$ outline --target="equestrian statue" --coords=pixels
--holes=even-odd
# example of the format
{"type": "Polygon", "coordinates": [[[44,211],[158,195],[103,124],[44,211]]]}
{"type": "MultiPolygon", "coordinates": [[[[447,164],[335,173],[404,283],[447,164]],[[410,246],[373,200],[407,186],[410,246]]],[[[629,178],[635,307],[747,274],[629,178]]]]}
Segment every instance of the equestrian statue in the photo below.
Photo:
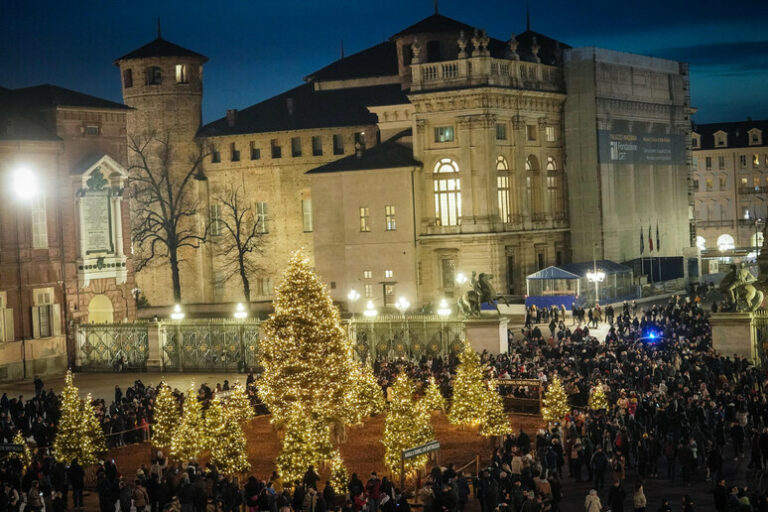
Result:
{"type": "Polygon", "coordinates": [[[480,316],[480,308],[482,303],[494,303],[497,298],[496,292],[490,281],[493,277],[493,274],[481,273],[477,274],[474,270],[470,282],[471,288],[464,293],[458,300],[458,308],[465,316],[472,317],[480,316]]]}

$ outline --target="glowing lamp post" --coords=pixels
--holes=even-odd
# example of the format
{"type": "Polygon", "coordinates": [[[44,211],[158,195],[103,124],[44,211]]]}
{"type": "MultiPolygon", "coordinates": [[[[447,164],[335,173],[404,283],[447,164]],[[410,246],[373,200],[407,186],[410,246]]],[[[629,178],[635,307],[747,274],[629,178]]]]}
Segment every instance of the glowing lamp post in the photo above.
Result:
{"type": "Polygon", "coordinates": [[[449,316],[451,313],[451,309],[448,304],[446,299],[442,298],[440,302],[437,311],[438,316],[443,317],[449,316]]]}
{"type": "Polygon", "coordinates": [[[179,321],[184,319],[185,315],[181,308],[182,307],[178,304],[177,303],[174,307],[170,317],[172,320],[179,321]]]}
{"type": "Polygon", "coordinates": [[[364,312],[364,316],[368,318],[372,318],[376,316],[377,315],[377,311],[374,306],[373,301],[369,300],[367,303],[366,308],[364,312]]]}
{"type": "Polygon", "coordinates": [[[459,284],[464,284],[468,282],[468,279],[465,274],[460,272],[456,276],[455,281],[459,284]]]}
{"type": "Polygon", "coordinates": [[[402,314],[403,314],[407,311],[411,304],[410,303],[405,297],[400,297],[395,304],[396,309],[402,314]]]}
{"type": "Polygon", "coordinates": [[[243,320],[248,317],[248,313],[242,303],[238,303],[236,307],[236,309],[233,315],[235,319],[242,320],[243,320]]]}
{"type": "Polygon", "coordinates": [[[590,271],[592,272],[587,272],[586,276],[588,281],[595,283],[595,305],[599,304],[599,283],[605,280],[605,273],[597,270],[590,271]]]}

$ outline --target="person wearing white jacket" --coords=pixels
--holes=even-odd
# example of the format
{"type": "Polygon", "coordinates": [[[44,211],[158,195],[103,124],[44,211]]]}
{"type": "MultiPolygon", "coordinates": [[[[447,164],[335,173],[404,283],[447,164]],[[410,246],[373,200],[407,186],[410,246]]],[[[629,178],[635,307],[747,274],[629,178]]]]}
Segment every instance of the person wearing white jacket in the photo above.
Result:
{"type": "Polygon", "coordinates": [[[584,507],[585,505],[585,512],[600,512],[602,508],[602,505],[596,489],[592,489],[586,497],[584,507]]]}
{"type": "Polygon", "coordinates": [[[633,504],[635,512],[645,512],[647,505],[647,501],[642,484],[637,482],[633,495],[633,504]]]}

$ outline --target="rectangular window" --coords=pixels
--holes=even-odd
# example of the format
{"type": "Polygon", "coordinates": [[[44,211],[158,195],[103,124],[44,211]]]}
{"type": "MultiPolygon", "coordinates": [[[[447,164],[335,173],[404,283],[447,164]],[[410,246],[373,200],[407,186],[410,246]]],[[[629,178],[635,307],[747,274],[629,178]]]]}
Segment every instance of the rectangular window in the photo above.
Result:
{"type": "Polygon", "coordinates": [[[506,129],[506,124],[502,123],[498,123],[495,125],[496,135],[496,140],[506,140],[507,136],[506,129]]]}
{"type": "Polygon", "coordinates": [[[718,159],[718,165],[719,169],[725,169],[725,157],[723,156],[719,156],[718,159]]]}
{"type": "Polygon", "coordinates": [[[222,234],[221,212],[221,208],[219,204],[214,204],[209,206],[209,219],[210,225],[209,232],[211,236],[218,236],[222,234]]]}
{"type": "Polygon", "coordinates": [[[392,231],[396,230],[396,224],[395,205],[385,205],[385,223],[387,231],[392,231]]]}
{"type": "Polygon", "coordinates": [[[558,217],[560,213],[559,188],[558,177],[555,175],[547,176],[547,187],[550,205],[550,212],[554,215],[558,217]]]}
{"type": "Polygon", "coordinates": [[[453,126],[446,126],[442,127],[434,127],[434,139],[436,143],[450,142],[454,142],[454,130],[453,126]]]}
{"type": "Polygon", "coordinates": [[[47,217],[46,210],[45,197],[39,196],[32,200],[31,209],[33,249],[43,249],[48,248],[47,217]]]}
{"type": "Polygon", "coordinates": [[[739,157],[740,165],[742,168],[746,167],[747,163],[746,155],[745,154],[741,154],[739,157]]]}
{"type": "Polygon", "coordinates": [[[557,265],[561,265],[563,263],[562,260],[562,252],[560,251],[556,251],[555,256],[556,256],[555,260],[555,264],[557,265]]]}
{"type": "Polygon", "coordinates": [[[712,192],[713,190],[713,180],[711,177],[707,177],[705,182],[706,184],[706,191],[708,192],[712,192]]]}
{"type": "Polygon", "coordinates": [[[364,270],[363,273],[363,278],[366,279],[371,279],[372,277],[372,271],[370,270],[364,270]]]}
{"type": "Polygon", "coordinates": [[[145,81],[146,85],[160,85],[162,81],[162,72],[160,68],[156,66],[152,66],[145,69],[145,81]]]}
{"type": "Polygon", "coordinates": [[[304,233],[313,231],[313,227],[312,204],[311,199],[303,199],[302,202],[303,225],[303,229],[304,233]]]}
{"type": "Polygon", "coordinates": [[[85,129],[85,134],[88,136],[98,136],[100,133],[100,127],[97,125],[87,125],[85,129]]]}
{"type": "Polygon", "coordinates": [[[268,207],[267,202],[260,201],[255,203],[256,216],[257,228],[257,232],[263,234],[269,233],[269,228],[268,207]]]}
{"type": "Polygon", "coordinates": [[[257,288],[256,286],[257,295],[264,297],[268,297],[272,296],[273,292],[273,285],[271,277],[258,277],[257,280],[257,288]]]}
{"type": "Polygon", "coordinates": [[[500,220],[505,223],[509,223],[511,221],[510,216],[509,185],[509,176],[506,174],[499,174],[497,177],[497,194],[499,213],[500,220]]]}
{"type": "Polygon", "coordinates": [[[547,126],[545,129],[546,141],[549,142],[555,142],[556,140],[555,127],[551,126],[547,126]]]}
{"type": "Polygon", "coordinates": [[[536,126],[534,125],[526,125],[527,139],[529,141],[536,141],[537,139],[536,126]]]}
{"type": "Polygon", "coordinates": [[[693,190],[694,192],[698,192],[699,190],[699,179],[697,178],[693,178],[692,182],[693,184],[693,190]]]}
{"type": "Polygon", "coordinates": [[[39,288],[33,290],[33,304],[32,308],[33,338],[42,338],[60,334],[60,309],[58,305],[54,304],[55,298],[53,288],[39,288]]]}
{"type": "Polygon", "coordinates": [[[364,287],[364,292],[365,298],[369,298],[369,299],[373,297],[373,289],[374,289],[372,284],[365,284],[364,287]]]}
{"type": "Polygon", "coordinates": [[[281,147],[278,143],[277,139],[272,139],[270,143],[271,147],[271,155],[272,159],[277,159],[281,158],[282,154],[281,153],[281,147]]]}
{"type": "Polygon", "coordinates": [[[235,162],[240,161],[240,151],[236,149],[236,146],[234,142],[230,144],[230,151],[231,161],[235,162]]]}
{"type": "Polygon", "coordinates": [[[131,69],[127,69],[123,71],[124,88],[129,88],[133,87],[133,82],[132,71],[131,69]]]}
{"type": "Polygon", "coordinates": [[[743,186],[747,186],[748,182],[747,178],[746,177],[742,177],[740,180],[741,185],[743,186]]]}
{"type": "Polygon", "coordinates": [[[252,140],[250,143],[250,159],[252,160],[256,160],[260,159],[260,149],[256,147],[255,148],[255,144],[252,140]]]}
{"type": "Polygon", "coordinates": [[[333,155],[344,155],[344,145],[343,138],[341,134],[333,134],[333,155]]]}
{"type": "Polygon", "coordinates": [[[753,167],[759,167],[760,163],[759,154],[753,154],[752,161],[753,167]]]}
{"type": "Polygon", "coordinates": [[[393,278],[393,271],[391,270],[385,270],[384,275],[385,278],[390,279],[388,278],[393,278]]]}
{"type": "Polygon", "coordinates": [[[719,179],[719,187],[720,191],[725,191],[727,188],[727,177],[725,176],[720,176],[719,179]]]}
{"type": "Polygon", "coordinates": [[[301,140],[300,137],[293,137],[291,140],[291,145],[292,157],[300,157],[302,154],[301,144],[301,140]]]}
{"type": "Polygon", "coordinates": [[[321,136],[312,136],[312,152],[313,156],[323,156],[322,140],[321,136]]]}
{"type": "Polygon", "coordinates": [[[360,221],[360,232],[370,232],[370,209],[367,207],[359,207],[360,221]]]}
{"type": "Polygon", "coordinates": [[[212,163],[219,163],[221,160],[221,156],[219,151],[214,150],[211,154],[211,159],[212,163]]]}
{"type": "Polygon", "coordinates": [[[184,84],[188,83],[187,65],[183,64],[178,64],[175,66],[176,78],[176,84],[184,84]]]}
{"type": "Polygon", "coordinates": [[[712,161],[711,157],[705,157],[705,165],[706,169],[711,169],[712,167],[712,161]]]}
{"type": "Polygon", "coordinates": [[[384,286],[384,291],[387,296],[391,296],[394,295],[394,286],[388,284],[384,286]]]}
{"type": "Polygon", "coordinates": [[[761,178],[758,176],[754,176],[753,179],[753,185],[757,191],[758,188],[759,189],[761,181],[761,178]]]}
{"type": "Polygon", "coordinates": [[[364,150],[366,148],[365,137],[364,138],[365,132],[355,132],[354,137],[355,147],[357,148],[359,143],[359,147],[364,150]]]}
{"type": "Polygon", "coordinates": [[[545,266],[544,259],[544,255],[543,253],[539,253],[538,252],[537,257],[538,270],[542,270],[545,266]]]}
{"type": "Polygon", "coordinates": [[[434,180],[435,213],[436,224],[439,226],[455,226],[459,224],[461,216],[461,204],[460,181],[459,177],[449,179],[438,179],[434,180]]]}
{"type": "Polygon", "coordinates": [[[455,269],[456,267],[454,259],[446,258],[441,260],[441,272],[442,288],[452,290],[455,285],[455,269]]]}

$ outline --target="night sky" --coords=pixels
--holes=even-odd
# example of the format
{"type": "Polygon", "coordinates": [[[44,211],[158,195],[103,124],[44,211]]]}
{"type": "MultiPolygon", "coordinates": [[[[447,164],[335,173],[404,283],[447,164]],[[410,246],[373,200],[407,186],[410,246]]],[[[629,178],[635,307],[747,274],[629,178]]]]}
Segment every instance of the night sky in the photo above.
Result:
{"type": "MultiPolygon", "coordinates": [[[[156,38],[156,17],[161,17],[163,38],[208,56],[204,81],[204,123],[222,117],[228,108],[242,109],[301,83],[303,77],[339,58],[341,39],[347,55],[374,45],[432,13],[434,0],[230,0],[218,1],[122,0],[64,1],[0,0],[0,86],[13,88],[50,83],[120,102],[120,77],[114,59],[156,38]]],[[[595,46],[685,61],[691,64],[692,104],[697,108],[696,123],[768,118],[768,0],[713,1],[651,0],[632,1],[580,0],[548,0],[531,3],[531,29],[574,46],[595,46]]],[[[439,13],[487,30],[490,35],[505,41],[511,32],[524,32],[526,2],[486,0],[440,0],[439,13]]]]}

